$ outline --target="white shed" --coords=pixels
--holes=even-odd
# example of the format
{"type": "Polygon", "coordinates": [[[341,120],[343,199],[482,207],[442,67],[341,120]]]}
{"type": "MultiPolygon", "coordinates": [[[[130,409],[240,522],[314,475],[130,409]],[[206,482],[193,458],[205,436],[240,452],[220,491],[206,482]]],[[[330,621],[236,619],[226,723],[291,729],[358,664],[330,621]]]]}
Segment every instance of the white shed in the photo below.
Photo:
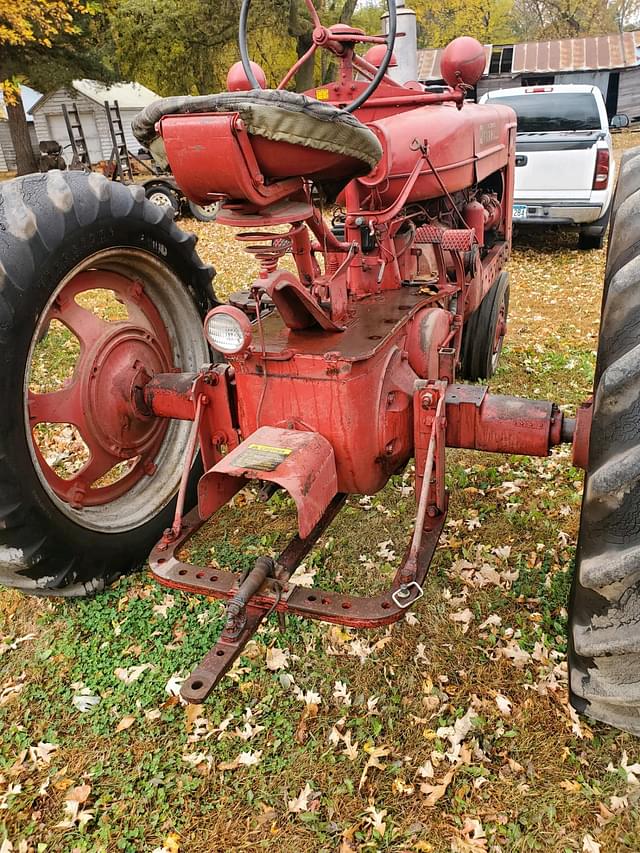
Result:
{"type": "Polygon", "coordinates": [[[63,146],[65,159],[70,164],[72,157],[62,106],[76,104],[92,163],[110,159],[112,146],[104,103],[118,101],[128,146],[134,154],[140,146],[131,131],[131,121],[136,114],[159,96],[149,89],[135,82],[106,85],[93,80],[75,80],[70,87],[57,89],[41,97],[30,109],[38,141],[55,140],[63,146]]]}
{"type": "MultiPolygon", "coordinates": [[[[0,94],[0,172],[14,171],[16,167],[16,156],[9,129],[6,110],[1,92],[0,94]]],[[[29,131],[34,152],[38,157],[38,144],[32,119],[29,115],[29,109],[42,95],[28,86],[22,85],[20,89],[20,94],[27,116],[29,131]]]]}

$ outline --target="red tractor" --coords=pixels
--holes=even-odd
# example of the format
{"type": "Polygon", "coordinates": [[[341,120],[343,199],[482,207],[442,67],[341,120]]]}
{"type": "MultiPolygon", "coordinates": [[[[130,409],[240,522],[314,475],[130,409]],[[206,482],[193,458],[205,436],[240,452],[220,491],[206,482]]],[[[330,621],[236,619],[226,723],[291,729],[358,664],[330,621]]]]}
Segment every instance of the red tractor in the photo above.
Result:
{"type": "Polygon", "coordinates": [[[0,191],[0,340],[2,407],[0,418],[0,582],[32,594],[72,596],[91,594],[148,556],[154,578],[167,586],[227,600],[226,626],[218,642],[182,686],[183,697],[202,703],[264,619],[274,611],[363,628],[394,623],[417,601],[446,516],[445,446],[544,456],[560,442],[573,442],[575,462],[588,470],[570,615],[570,689],[576,709],[640,734],[640,438],[638,325],[640,321],[640,156],[632,151],[622,165],[612,225],[594,401],[569,420],[553,403],[490,395],[483,386],[458,382],[492,376],[506,331],[516,121],[510,108],[466,102],[465,98],[484,70],[484,51],[474,39],[456,39],[442,55],[443,92],[429,92],[417,83],[398,84],[388,75],[396,29],[395,0],[388,0],[389,34],[384,39],[341,24],[325,28],[308,0],[314,23],[313,46],[273,91],[247,55],[246,32],[250,0],[244,0],[240,20],[241,64],[231,69],[226,94],[160,100],[134,121],[136,135],[173,173],[183,192],[196,204],[222,203],[217,223],[244,229],[237,236],[261,265],[257,280],[219,305],[211,286],[214,271],[199,262],[194,236],[184,233],[135,186],[123,186],[92,175],[52,171],[5,183],[0,191]],[[381,595],[360,597],[296,585],[295,570],[339,511],[347,494],[375,494],[414,458],[417,502],[415,530],[391,587],[381,595]],[[178,556],[189,537],[251,480],[288,491],[297,508],[298,532],[277,559],[262,555],[245,574],[183,563],[178,556]],[[79,356],[67,383],[53,391],[30,382],[36,349],[55,321],[79,340],[79,356]],[[73,424],[87,448],[87,459],[71,476],[63,477],[36,437],[44,425],[73,424]],[[285,89],[299,66],[319,47],[332,53],[339,65],[336,82],[299,95],[285,89]],[[123,314],[110,323],[83,302],[88,291],[114,294],[123,314]],[[279,268],[284,255],[294,258],[296,273],[279,268]]]}

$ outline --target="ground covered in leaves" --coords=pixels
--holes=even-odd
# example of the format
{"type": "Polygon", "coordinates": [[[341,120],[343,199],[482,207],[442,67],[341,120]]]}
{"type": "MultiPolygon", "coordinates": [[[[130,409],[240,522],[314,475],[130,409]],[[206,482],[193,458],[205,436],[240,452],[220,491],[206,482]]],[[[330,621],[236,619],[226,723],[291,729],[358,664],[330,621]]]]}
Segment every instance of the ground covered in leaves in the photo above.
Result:
{"type": "MultiPolygon", "coordinates": [[[[543,460],[448,451],[449,516],[423,598],[402,623],[384,631],[358,632],[290,619],[283,634],[271,619],[206,705],[185,708],[176,697],[182,680],[210,647],[221,627],[221,605],[161,588],[140,571],[93,600],[77,602],[32,600],[6,590],[0,596],[0,851],[51,853],[102,851],[220,853],[231,851],[374,851],[602,853],[639,850],[640,746],[637,739],[577,717],[566,702],[566,611],[583,481],[564,449],[543,460]]],[[[574,234],[518,237],[511,262],[512,292],[509,338],[493,390],[562,401],[569,410],[590,394],[605,252],[578,253],[574,234]]],[[[302,581],[363,593],[386,584],[398,563],[414,517],[411,470],[373,498],[353,497],[304,565],[302,581]]],[[[276,553],[294,524],[294,510],[286,497],[258,505],[247,491],[191,544],[192,560],[239,568],[265,552],[276,553]]],[[[250,274],[245,257],[222,228],[197,224],[202,255],[219,266],[219,292],[228,294],[250,274]]]]}

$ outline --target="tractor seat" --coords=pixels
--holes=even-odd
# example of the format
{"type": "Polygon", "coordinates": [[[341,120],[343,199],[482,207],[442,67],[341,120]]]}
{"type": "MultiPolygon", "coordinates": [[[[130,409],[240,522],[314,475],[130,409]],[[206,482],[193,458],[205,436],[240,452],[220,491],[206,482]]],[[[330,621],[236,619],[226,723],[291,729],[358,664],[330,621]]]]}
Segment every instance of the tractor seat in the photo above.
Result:
{"type": "Polygon", "coordinates": [[[323,161],[322,170],[324,177],[351,178],[365,174],[377,165],[382,156],[382,148],[375,134],[352,115],[332,105],[286,90],[255,90],[191,97],[185,96],[160,99],[147,106],[132,122],[133,133],[140,143],[149,148],[157,163],[165,167],[169,164],[163,140],[156,129],[156,124],[165,116],[196,114],[237,113],[244,123],[249,134],[269,140],[286,143],[287,156],[267,157],[262,169],[268,178],[276,180],[294,176],[314,177],[314,170],[309,153],[299,150],[300,158],[288,146],[295,146],[325,152],[331,156],[318,159],[323,161]]]}

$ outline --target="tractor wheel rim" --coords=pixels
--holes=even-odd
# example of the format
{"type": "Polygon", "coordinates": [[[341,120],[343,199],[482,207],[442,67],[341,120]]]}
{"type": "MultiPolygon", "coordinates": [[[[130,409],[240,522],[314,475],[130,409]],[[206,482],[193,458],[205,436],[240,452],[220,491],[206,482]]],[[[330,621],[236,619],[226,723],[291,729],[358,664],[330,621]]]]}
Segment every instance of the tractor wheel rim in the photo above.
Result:
{"type": "Polygon", "coordinates": [[[143,385],[156,373],[178,370],[196,370],[208,359],[199,313],[178,277],[153,255],[140,249],[109,249],[86,259],[62,280],[42,313],[31,342],[24,382],[25,424],[31,457],[39,479],[48,496],[62,512],[82,526],[99,531],[118,532],[138,527],[155,517],[177,491],[189,432],[189,423],[149,417],[140,405],[143,385]],[[30,388],[34,351],[55,319],[78,339],[80,352],[71,377],[57,390],[43,394],[30,388]],[[62,477],[47,460],[36,438],[35,430],[43,424],[71,424],[80,435],[89,457],[70,477],[62,477]],[[110,291],[126,310],[128,319],[108,322],[80,305],[75,298],[87,291],[110,291]]]}

